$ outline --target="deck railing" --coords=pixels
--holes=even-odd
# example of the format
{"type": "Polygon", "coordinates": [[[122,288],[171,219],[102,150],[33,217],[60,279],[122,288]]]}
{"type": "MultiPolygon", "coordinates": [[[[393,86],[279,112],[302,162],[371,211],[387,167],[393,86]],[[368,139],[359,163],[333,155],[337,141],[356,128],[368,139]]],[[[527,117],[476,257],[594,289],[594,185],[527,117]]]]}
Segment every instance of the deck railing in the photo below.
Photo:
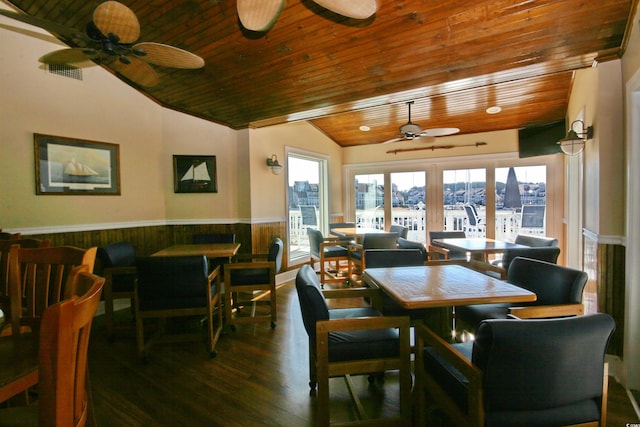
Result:
{"type": "MultiPolygon", "coordinates": [[[[526,228],[521,228],[521,214],[514,210],[496,210],[495,239],[513,242],[517,234],[524,234],[545,235],[544,227],[526,228]]],[[[445,209],[444,230],[451,231],[464,231],[468,237],[486,237],[486,218],[485,209],[481,207],[478,211],[480,220],[477,226],[471,226],[464,208],[454,206],[445,209]]],[[[422,242],[426,242],[426,228],[425,210],[393,209],[391,223],[402,225],[409,228],[408,239],[422,242]]],[[[306,228],[310,226],[304,224],[299,210],[291,210],[289,214],[289,221],[290,227],[289,234],[292,251],[300,251],[308,253],[308,245],[306,228]]],[[[358,227],[384,229],[385,223],[384,213],[379,209],[372,210],[357,210],[356,215],[356,223],[358,227]]]]}

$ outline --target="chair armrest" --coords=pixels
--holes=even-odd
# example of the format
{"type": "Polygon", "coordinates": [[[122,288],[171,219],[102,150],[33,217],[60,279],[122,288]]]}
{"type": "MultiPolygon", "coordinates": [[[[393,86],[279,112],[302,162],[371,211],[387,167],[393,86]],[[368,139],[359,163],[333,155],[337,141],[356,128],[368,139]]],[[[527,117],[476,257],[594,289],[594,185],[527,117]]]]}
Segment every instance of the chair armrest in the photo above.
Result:
{"type": "Polygon", "coordinates": [[[256,254],[237,254],[233,256],[232,260],[235,264],[236,263],[240,262],[249,263],[253,262],[257,260],[264,260],[268,259],[268,254],[264,253],[258,253],[256,254]]]}
{"type": "MultiPolygon", "coordinates": [[[[469,380],[470,388],[472,380],[481,380],[482,372],[468,359],[464,356],[451,345],[430,329],[423,324],[417,324],[413,326],[416,337],[416,348],[421,349],[427,346],[431,347],[448,362],[462,373],[469,380]]],[[[419,357],[421,365],[419,365],[422,369],[423,360],[422,351],[419,350],[415,352],[419,357]]]]}
{"type": "Polygon", "coordinates": [[[450,252],[448,249],[432,245],[428,245],[428,252],[438,253],[444,256],[444,259],[449,259],[449,256],[450,252]]]}
{"type": "Polygon", "coordinates": [[[559,317],[578,316],[584,314],[584,304],[559,304],[557,305],[546,305],[532,306],[510,307],[508,313],[521,319],[532,318],[548,318],[559,317]]]}
{"type": "Polygon", "coordinates": [[[217,278],[219,278],[220,274],[220,266],[216,266],[216,267],[208,276],[208,283],[210,284],[217,278]]]}
{"type": "Polygon", "coordinates": [[[365,373],[391,369],[401,369],[404,362],[408,373],[410,366],[410,321],[408,316],[393,317],[387,316],[377,316],[373,317],[366,317],[324,320],[316,322],[316,354],[318,370],[325,369],[328,377],[347,373],[354,374],[365,373]],[[329,348],[328,337],[330,332],[382,329],[395,328],[399,329],[400,361],[386,359],[382,360],[371,359],[360,361],[361,365],[356,370],[353,365],[347,369],[348,362],[340,362],[329,365],[328,356],[329,348]]]}
{"type": "Polygon", "coordinates": [[[254,261],[241,262],[237,262],[225,264],[224,269],[234,270],[237,269],[252,269],[265,268],[269,268],[273,267],[275,270],[275,261],[258,261],[254,259],[254,261]]]}
{"type": "Polygon", "coordinates": [[[330,240],[324,239],[320,244],[320,252],[322,252],[323,251],[325,247],[330,247],[341,246],[345,243],[336,239],[334,240],[330,240]]]}

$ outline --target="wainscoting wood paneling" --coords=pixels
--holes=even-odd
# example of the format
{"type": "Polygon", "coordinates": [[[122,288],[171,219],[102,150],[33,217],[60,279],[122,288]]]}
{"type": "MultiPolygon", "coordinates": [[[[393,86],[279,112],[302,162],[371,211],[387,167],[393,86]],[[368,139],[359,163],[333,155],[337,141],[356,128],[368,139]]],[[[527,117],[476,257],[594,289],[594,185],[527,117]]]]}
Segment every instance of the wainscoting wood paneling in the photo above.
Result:
{"type": "Polygon", "coordinates": [[[616,325],[616,330],[610,343],[608,353],[617,355],[623,358],[623,343],[625,327],[624,319],[625,309],[625,247],[621,245],[609,244],[598,244],[597,255],[598,301],[598,307],[599,311],[608,313],[615,319],[616,325]]]}

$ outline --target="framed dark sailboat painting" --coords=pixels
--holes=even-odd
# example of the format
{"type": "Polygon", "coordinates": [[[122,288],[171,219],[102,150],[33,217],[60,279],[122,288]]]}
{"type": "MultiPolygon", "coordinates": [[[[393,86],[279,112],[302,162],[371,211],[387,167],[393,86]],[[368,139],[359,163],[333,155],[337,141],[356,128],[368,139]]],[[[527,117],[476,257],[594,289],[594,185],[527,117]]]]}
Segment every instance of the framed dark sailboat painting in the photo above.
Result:
{"type": "Polygon", "coordinates": [[[174,175],[174,193],[217,193],[216,164],[216,156],[177,155],[173,155],[174,175]]]}
{"type": "Polygon", "coordinates": [[[120,195],[119,145],[115,144],[38,134],[34,134],[36,183],[36,195],[120,195]]]}

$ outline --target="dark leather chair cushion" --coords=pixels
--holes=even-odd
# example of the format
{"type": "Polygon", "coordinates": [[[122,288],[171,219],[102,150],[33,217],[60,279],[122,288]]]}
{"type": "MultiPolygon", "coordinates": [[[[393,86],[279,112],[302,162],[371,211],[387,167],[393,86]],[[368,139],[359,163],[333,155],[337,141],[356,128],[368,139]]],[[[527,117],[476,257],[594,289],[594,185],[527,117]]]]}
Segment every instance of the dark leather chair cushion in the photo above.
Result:
{"type": "Polygon", "coordinates": [[[428,257],[428,252],[424,244],[420,242],[408,240],[405,238],[400,237],[397,241],[399,249],[419,249],[423,257],[423,261],[426,261],[428,257]]]}
{"type": "MultiPolygon", "coordinates": [[[[484,406],[486,413],[486,426],[543,426],[576,424],[600,419],[598,400],[602,393],[602,382],[604,355],[611,335],[615,328],[614,320],[607,314],[594,314],[569,318],[541,320],[489,320],[481,323],[474,342],[452,345],[483,372],[484,406]]],[[[439,384],[463,411],[467,411],[468,382],[465,377],[431,348],[427,346],[424,350],[424,368],[439,384]]]]}
{"type": "Polygon", "coordinates": [[[348,253],[348,249],[342,246],[329,246],[324,248],[324,258],[347,257],[348,253]]]}
{"type": "Polygon", "coordinates": [[[514,243],[531,247],[543,247],[558,246],[558,239],[549,237],[528,235],[520,235],[519,233],[514,241],[514,243]]]}
{"type": "MultiPolygon", "coordinates": [[[[153,310],[195,307],[203,307],[207,306],[206,295],[206,287],[208,283],[208,268],[206,256],[147,257],[139,258],[137,262],[138,276],[138,291],[140,310],[153,310]]],[[[216,292],[217,280],[211,286],[212,295],[216,292]]]]}
{"type": "MultiPolygon", "coordinates": [[[[269,284],[270,280],[270,272],[268,268],[247,268],[245,269],[235,269],[231,271],[231,283],[234,285],[269,284]]],[[[282,263],[283,241],[279,238],[275,238],[271,244],[267,256],[267,261],[275,262],[275,274],[279,273],[281,269],[282,263]]]]}
{"type": "Polygon", "coordinates": [[[485,304],[462,306],[457,306],[455,309],[455,313],[456,319],[461,320],[472,328],[477,328],[481,321],[488,319],[508,319],[509,309],[513,304],[505,303],[498,303],[496,304],[485,304]]]}
{"type": "Polygon", "coordinates": [[[556,263],[560,253],[560,248],[556,246],[548,246],[544,247],[514,248],[505,250],[499,265],[503,268],[508,271],[512,261],[517,257],[521,257],[534,259],[544,261],[555,264],[556,263]]]}
{"type": "MultiPolygon", "coordinates": [[[[130,267],[136,265],[137,259],[134,246],[129,242],[123,241],[97,248],[97,273],[102,276],[105,268],[122,267],[130,267]]],[[[128,292],[133,291],[136,274],[114,274],[112,277],[112,292],[128,292]]]]}
{"type": "Polygon", "coordinates": [[[599,419],[599,405],[598,400],[602,393],[602,382],[604,355],[611,335],[616,327],[613,319],[604,313],[567,318],[540,320],[489,320],[481,323],[475,338],[472,360],[484,373],[485,403],[488,412],[487,425],[531,425],[531,420],[537,420],[542,425],[561,425],[582,423],[599,419]]]}

